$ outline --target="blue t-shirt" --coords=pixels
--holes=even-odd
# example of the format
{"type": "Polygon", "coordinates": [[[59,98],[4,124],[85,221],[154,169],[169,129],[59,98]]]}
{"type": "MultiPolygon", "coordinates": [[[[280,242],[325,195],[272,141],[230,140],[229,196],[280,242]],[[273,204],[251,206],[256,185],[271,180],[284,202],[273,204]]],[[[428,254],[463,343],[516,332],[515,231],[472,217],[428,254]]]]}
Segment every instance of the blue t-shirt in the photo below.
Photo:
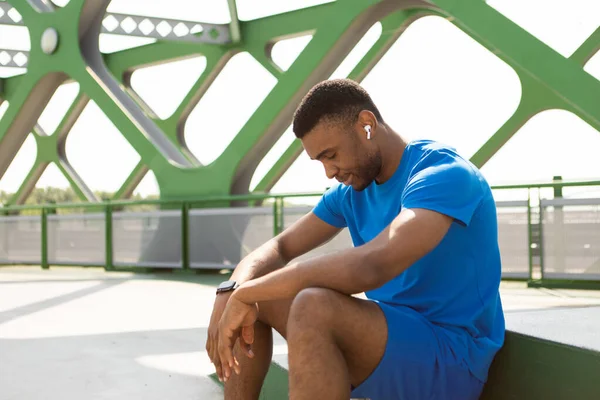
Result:
{"type": "Polygon", "coordinates": [[[355,246],[367,243],[387,227],[403,208],[421,208],[433,210],[451,216],[454,220],[449,230],[438,246],[398,276],[377,289],[366,292],[367,297],[387,304],[408,306],[420,313],[446,336],[455,354],[478,379],[486,382],[488,369],[498,349],[503,345],[505,328],[503,312],[499,292],[501,273],[501,261],[498,243],[496,207],[490,187],[478,169],[469,161],[461,157],[453,148],[428,140],[419,140],[408,143],[397,169],[391,178],[382,184],[373,183],[360,193],[351,187],[340,184],[327,190],[312,212],[332,226],[348,228],[355,246]]]}

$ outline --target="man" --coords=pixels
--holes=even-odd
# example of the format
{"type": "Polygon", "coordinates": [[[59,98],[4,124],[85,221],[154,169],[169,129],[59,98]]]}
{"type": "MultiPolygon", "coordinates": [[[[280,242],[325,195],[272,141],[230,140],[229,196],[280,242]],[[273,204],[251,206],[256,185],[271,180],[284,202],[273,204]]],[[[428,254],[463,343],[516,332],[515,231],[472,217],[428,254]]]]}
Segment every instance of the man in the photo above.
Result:
{"type": "Polygon", "coordinates": [[[224,384],[226,399],[257,399],[270,362],[272,347],[271,327],[285,337],[288,344],[290,399],[348,399],[353,396],[380,399],[478,399],[490,365],[504,338],[504,318],[499,294],[500,266],[495,203],[489,186],[476,168],[450,148],[429,140],[406,142],[383,119],[367,92],[351,80],[329,80],[316,85],[303,99],[294,116],[293,129],[310,157],[323,163],[327,176],[342,182],[325,193],[313,211],[245,258],[236,268],[229,283],[225,283],[216,298],[206,348],[224,384]],[[298,263],[292,260],[331,239],[343,228],[348,227],[355,247],[298,263]],[[368,301],[351,295],[365,292],[368,301]]]}

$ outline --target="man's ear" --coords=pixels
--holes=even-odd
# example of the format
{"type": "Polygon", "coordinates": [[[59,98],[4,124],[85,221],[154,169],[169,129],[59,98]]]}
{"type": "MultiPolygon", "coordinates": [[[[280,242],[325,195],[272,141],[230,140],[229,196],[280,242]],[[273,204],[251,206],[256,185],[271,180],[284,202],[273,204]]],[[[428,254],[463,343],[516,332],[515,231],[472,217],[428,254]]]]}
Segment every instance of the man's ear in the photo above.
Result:
{"type": "Polygon", "coordinates": [[[363,110],[359,113],[357,122],[359,125],[362,132],[366,135],[367,139],[371,139],[375,135],[377,128],[377,120],[374,114],[367,110],[363,110]]]}

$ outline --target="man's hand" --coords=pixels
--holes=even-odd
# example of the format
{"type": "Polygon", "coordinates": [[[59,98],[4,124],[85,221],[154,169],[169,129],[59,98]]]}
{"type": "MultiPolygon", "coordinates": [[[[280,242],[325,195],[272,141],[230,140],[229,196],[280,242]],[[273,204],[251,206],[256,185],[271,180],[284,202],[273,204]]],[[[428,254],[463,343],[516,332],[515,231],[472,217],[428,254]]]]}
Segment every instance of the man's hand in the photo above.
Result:
{"type": "Polygon", "coordinates": [[[237,374],[241,373],[239,363],[233,355],[233,348],[238,338],[241,340],[240,346],[246,355],[251,358],[254,356],[251,347],[254,340],[254,324],[258,318],[258,307],[256,303],[252,304],[247,304],[239,301],[234,293],[230,298],[226,306],[218,326],[218,356],[225,382],[231,375],[232,367],[237,374]]]}
{"type": "Polygon", "coordinates": [[[222,370],[218,350],[218,335],[219,323],[232,292],[227,292],[225,293],[217,294],[214,305],[208,329],[208,334],[206,344],[206,350],[208,355],[215,367],[217,375],[222,382],[222,370]]]}

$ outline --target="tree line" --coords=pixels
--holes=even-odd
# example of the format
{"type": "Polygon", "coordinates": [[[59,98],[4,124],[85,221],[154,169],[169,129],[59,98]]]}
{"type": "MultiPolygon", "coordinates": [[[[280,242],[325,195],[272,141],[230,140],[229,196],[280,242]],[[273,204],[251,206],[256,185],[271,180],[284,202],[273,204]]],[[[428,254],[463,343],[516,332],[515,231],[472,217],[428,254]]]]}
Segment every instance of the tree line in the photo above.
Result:
{"type": "MultiPolygon", "coordinates": [[[[83,203],[71,187],[65,188],[47,187],[45,188],[35,188],[26,200],[25,205],[44,205],[53,204],[76,203],[83,203]]],[[[4,191],[0,191],[0,205],[4,206],[8,204],[14,196],[14,193],[4,191]]],[[[95,191],[94,194],[102,201],[114,199],[114,193],[105,191],[95,191]]],[[[158,195],[152,195],[144,197],[139,194],[135,194],[128,200],[146,200],[157,199],[158,195]]],[[[134,206],[137,211],[154,209],[157,207],[150,205],[142,206],[134,206]]],[[[78,208],[62,209],[59,213],[80,212],[83,211],[78,208]]],[[[20,214],[30,214],[31,212],[25,212],[20,214]]]]}

